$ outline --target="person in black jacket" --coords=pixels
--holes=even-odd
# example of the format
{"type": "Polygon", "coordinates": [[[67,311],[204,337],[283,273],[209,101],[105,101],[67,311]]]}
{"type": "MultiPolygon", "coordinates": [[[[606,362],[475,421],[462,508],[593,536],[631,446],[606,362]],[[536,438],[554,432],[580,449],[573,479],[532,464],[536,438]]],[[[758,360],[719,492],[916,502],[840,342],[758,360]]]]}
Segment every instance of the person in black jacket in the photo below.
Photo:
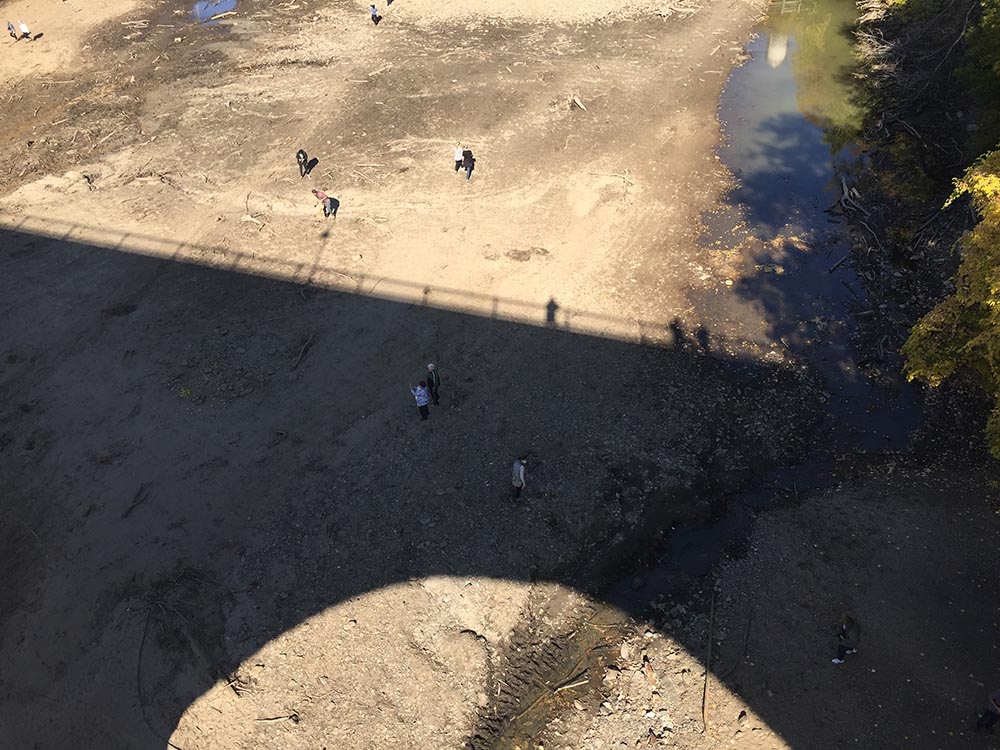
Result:
{"type": "Polygon", "coordinates": [[[436,370],[434,363],[427,363],[427,383],[432,402],[435,405],[439,405],[439,395],[440,377],[436,370]]]}
{"type": "Polygon", "coordinates": [[[849,615],[845,614],[842,619],[840,627],[837,633],[838,642],[837,649],[837,656],[831,661],[835,664],[840,664],[844,663],[846,655],[857,653],[860,642],[861,628],[859,624],[849,615]]]}
{"type": "Polygon", "coordinates": [[[296,157],[300,173],[300,177],[305,177],[308,171],[308,155],[303,149],[299,149],[296,154],[296,157]]]}
{"type": "Polygon", "coordinates": [[[983,730],[990,730],[1000,719],[1000,688],[988,694],[987,702],[987,706],[980,716],[975,728],[976,733],[983,730]]]}
{"type": "Polygon", "coordinates": [[[475,167],[475,159],[472,150],[464,147],[462,154],[463,160],[462,164],[467,176],[467,181],[471,179],[471,175],[475,167]]]}

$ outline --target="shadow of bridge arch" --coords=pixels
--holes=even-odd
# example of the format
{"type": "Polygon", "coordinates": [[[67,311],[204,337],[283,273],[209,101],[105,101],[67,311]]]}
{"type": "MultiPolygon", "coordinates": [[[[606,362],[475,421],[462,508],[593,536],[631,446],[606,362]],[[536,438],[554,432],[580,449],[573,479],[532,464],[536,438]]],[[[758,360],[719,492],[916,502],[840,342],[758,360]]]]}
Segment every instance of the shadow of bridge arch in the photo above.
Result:
{"type": "MultiPolygon", "coordinates": [[[[802,456],[819,417],[814,387],[793,367],[706,353],[716,334],[703,328],[682,333],[677,345],[640,343],[546,326],[542,305],[525,321],[425,305],[211,268],[145,253],[135,238],[109,246],[72,235],[46,236],[24,229],[0,231],[3,349],[0,479],[12,523],[4,525],[2,646],[11,668],[4,683],[19,696],[21,710],[3,730],[15,747],[50,746],[86,730],[112,743],[129,727],[132,747],[164,747],[143,723],[168,736],[190,704],[215,684],[213,676],[167,663],[156,666],[155,693],[108,702],[108,695],[132,695],[142,612],[158,606],[197,633],[209,660],[226,676],[287,629],[335,604],[418,577],[449,576],[556,582],[601,596],[624,572],[665,550],[665,531],[681,521],[712,516],[725,495],[763,467],[802,456]],[[439,364],[443,405],[420,423],[407,388],[429,360],[439,364]],[[527,505],[515,508],[510,499],[509,461],[522,450],[532,452],[527,505]],[[84,682],[93,688],[53,712],[48,699],[84,682]]],[[[767,701],[756,687],[729,683],[793,747],[817,747],[793,717],[794,708],[767,701]]],[[[169,637],[142,633],[168,653],[169,637]]],[[[701,637],[679,644],[699,655],[701,637]]],[[[635,602],[630,615],[644,616],[645,604],[635,602]]]]}

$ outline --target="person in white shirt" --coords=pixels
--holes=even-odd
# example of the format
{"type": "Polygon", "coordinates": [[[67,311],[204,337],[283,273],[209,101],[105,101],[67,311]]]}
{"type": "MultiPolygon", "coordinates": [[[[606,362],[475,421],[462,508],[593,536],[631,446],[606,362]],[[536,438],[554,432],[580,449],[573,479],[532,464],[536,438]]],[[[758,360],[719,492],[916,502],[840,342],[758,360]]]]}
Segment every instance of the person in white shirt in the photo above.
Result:
{"type": "Polygon", "coordinates": [[[18,26],[21,34],[20,38],[25,39],[25,38],[30,40],[31,34],[29,27],[22,21],[18,21],[18,26]]]}
{"type": "Polygon", "coordinates": [[[515,459],[512,469],[512,482],[515,499],[519,498],[525,485],[525,468],[527,460],[527,455],[521,455],[515,459]]]}
{"type": "Polygon", "coordinates": [[[461,169],[463,165],[463,155],[464,147],[459,143],[454,147],[455,172],[458,173],[461,169]]]}

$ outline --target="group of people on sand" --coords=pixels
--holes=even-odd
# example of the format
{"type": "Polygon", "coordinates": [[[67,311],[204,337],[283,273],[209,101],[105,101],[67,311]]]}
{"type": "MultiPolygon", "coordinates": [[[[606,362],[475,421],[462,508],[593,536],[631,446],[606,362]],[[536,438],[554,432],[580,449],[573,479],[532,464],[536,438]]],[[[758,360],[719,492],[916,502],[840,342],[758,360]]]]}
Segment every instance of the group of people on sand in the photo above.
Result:
{"type": "Polygon", "coordinates": [[[31,32],[28,26],[22,21],[18,20],[16,28],[14,23],[10,21],[7,22],[7,29],[10,36],[16,41],[24,39],[32,40],[31,32]]]}
{"type": "MultiPolygon", "coordinates": [[[[459,142],[454,149],[454,169],[456,174],[464,169],[467,181],[471,179],[472,173],[475,168],[476,160],[471,149],[459,142]]],[[[311,191],[325,218],[331,217],[335,218],[340,205],[338,200],[328,195],[325,191],[313,188],[311,191]]],[[[301,178],[307,177],[318,162],[316,158],[310,159],[307,152],[303,149],[299,149],[296,154],[296,158],[301,178]]]]}
{"type": "MultiPolygon", "coordinates": [[[[415,400],[421,421],[427,420],[430,414],[429,405],[440,405],[440,392],[441,378],[434,363],[428,363],[426,367],[427,373],[425,379],[420,380],[416,386],[410,385],[410,391],[415,400]]],[[[520,498],[522,492],[526,485],[526,468],[529,456],[525,453],[521,453],[515,458],[512,468],[512,489],[515,500],[520,498]]]]}

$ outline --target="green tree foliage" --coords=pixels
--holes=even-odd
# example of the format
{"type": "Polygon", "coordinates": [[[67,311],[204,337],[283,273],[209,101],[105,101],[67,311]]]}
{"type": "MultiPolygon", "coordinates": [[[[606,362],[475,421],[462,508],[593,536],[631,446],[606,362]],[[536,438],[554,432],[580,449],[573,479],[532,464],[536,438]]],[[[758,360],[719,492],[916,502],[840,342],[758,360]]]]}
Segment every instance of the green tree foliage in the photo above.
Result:
{"type": "Polygon", "coordinates": [[[980,133],[978,138],[973,139],[973,143],[980,151],[995,144],[1000,137],[1000,0],[981,0],[981,17],[969,27],[967,37],[968,61],[962,70],[976,96],[980,113],[979,117],[980,133]]]}
{"type": "Polygon", "coordinates": [[[978,375],[983,385],[995,397],[995,405],[987,425],[987,440],[992,454],[1000,459],[1000,151],[993,151],[977,161],[957,183],[951,200],[967,194],[981,219],[976,227],[964,235],[958,245],[963,258],[955,280],[955,291],[921,319],[913,329],[903,348],[908,378],[936,386],[960,369],[970,369],[978,375]]]}

